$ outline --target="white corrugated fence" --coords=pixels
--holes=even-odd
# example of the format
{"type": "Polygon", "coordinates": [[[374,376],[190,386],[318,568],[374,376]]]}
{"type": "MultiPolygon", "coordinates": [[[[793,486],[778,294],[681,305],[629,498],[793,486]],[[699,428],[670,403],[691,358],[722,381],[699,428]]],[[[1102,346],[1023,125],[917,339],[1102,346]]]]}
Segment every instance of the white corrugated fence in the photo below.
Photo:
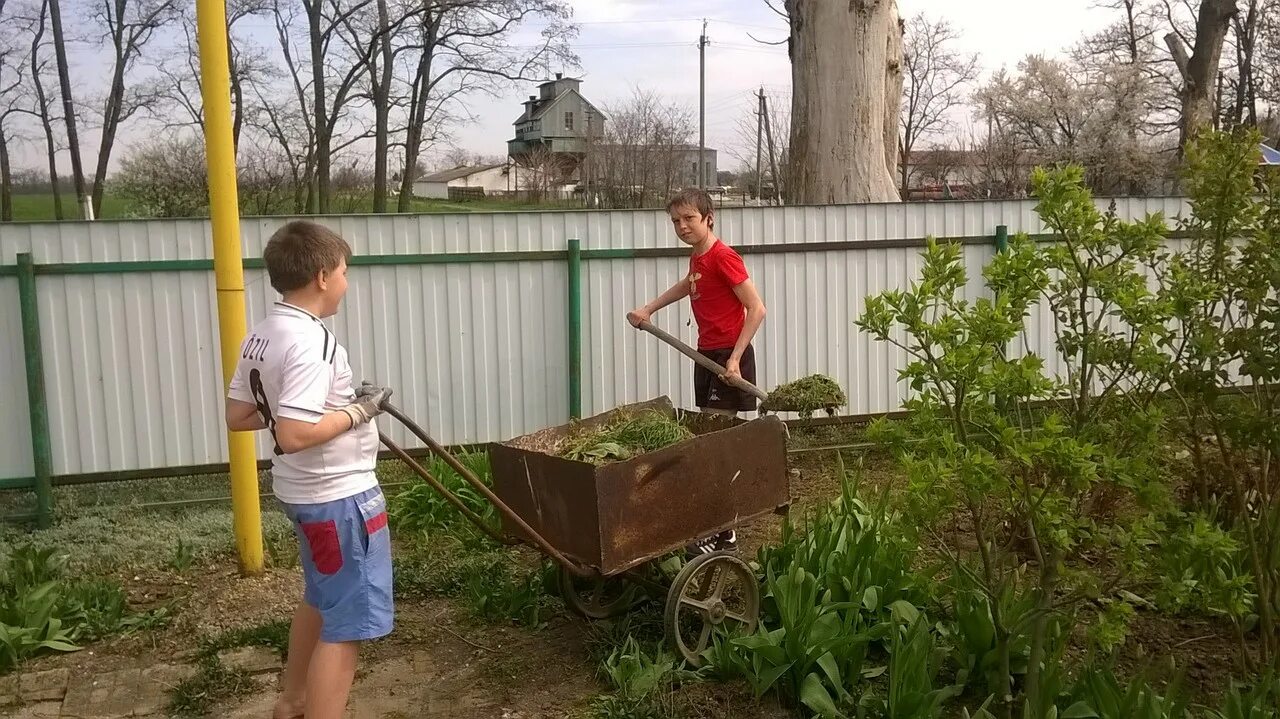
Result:
{"type": "MultiPolygon", "coordinates": [[[[580,239],[582,250],[582,408],[585,415],[666,393],[682,406],[692,405],[691,362],[625,323],[624,313],[660,292],[682,276],[686,261],[662,211],[570,211],[562,212],[322,217],[376,264],[353,266],[348,300],[330,325],[348,348],[356,375],[394,386],[398,404],[443,443],[495,441],[566,421],[569,416],[568,240],[580,239]]],[[[17,281],[12,269],[20,252],[32,254],[55,475],[186,467],[226,461],[216,309],[207,219],[0,224],[0,315],[0,381],[8,390],[0,406],[0,479],[30,477],[33,471],[17,281]]],[[[717,215],[717,232],[730,244],[741,248],[770,312],[755,344],[763,389],[816,371],[835,377],[850,393],[850,415],[899,409],[901,355],[866,336],[853,325],[868,294],[908,285],[920,272],[919,243],[891,242],[932,237],[964,238],[971,297],[982,294],[981,268],[993,256],[995,227],[1006,224],[1010,233],[1044,231],[1030,201],[723,209],[717,215]]],[[[250,324],[277,298],[259,264],[244,272],[250,324]]],[[[1172,218],[1186,207],[1181,198],[1116,199],[1118,215],[1132,218],[1159,211],[1172,218]]],[[[245,258],[258,259],[268,237],[286,218],[248,218],[241,223],[245,258]]],[[[655,324],[692,342],[694,334],[687,302],[658,313],[655,324]]],[[[1053,347],[1051,317],[1032,321],[1033,348],[1053,347]]],[[[390,436],[416,447],[397,426],[390,436]]]]}

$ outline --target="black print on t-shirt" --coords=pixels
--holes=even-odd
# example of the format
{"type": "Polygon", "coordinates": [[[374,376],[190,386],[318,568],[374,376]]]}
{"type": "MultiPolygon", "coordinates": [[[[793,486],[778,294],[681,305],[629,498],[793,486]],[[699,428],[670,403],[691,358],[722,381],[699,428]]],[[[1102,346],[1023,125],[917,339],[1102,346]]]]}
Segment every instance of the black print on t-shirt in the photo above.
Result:
{"type": "Polygon", "coordinates": [[[276,437],[276,421],[268,404],[259,369],[255,368],[250,371],[249,378],[249,384],[257,409],[272,437],[275,455],[279,456],[284,454],[276,437]]]}

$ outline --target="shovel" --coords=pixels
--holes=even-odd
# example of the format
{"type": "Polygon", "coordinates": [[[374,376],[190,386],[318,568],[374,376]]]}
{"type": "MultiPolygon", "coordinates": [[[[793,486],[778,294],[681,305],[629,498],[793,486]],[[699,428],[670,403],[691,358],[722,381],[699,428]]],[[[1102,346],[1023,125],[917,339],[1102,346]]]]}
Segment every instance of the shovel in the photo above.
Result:
{"type": "MultiPolygon", "coordinates": [[[[724,367],[703,355],[668,333],[658,328],[646,320],[639,323],[638,328],[651,334],[690,358],[696,363],[723,378],[727,371],[724,367]]],[[[770,395],[751,383],[740,377],[724,380],[755,397],[762,402],[767,402],[770,395]]],[[[764,411],[796,411],[807,417],[816,407],[790,407],[785,399],[764,411]]],[[[828,415],[835,415],[835,408],[842,405],[844,401],[840,404],[823,405],[820,409],[825,409],[828,415]]]]}
{"type": "MultiPolygon", "coordinates": [[[[639,323],[638,328],[651,334],[687,356],[696,363],[722,378],[727,372],[726,368],[703,355],[668,333],[658,328],[646,320],[639,323]]],[[[740,377],[724,380],[762,401],[768,399],[768,394],[761,390],[753,384],[740,377]]]]}

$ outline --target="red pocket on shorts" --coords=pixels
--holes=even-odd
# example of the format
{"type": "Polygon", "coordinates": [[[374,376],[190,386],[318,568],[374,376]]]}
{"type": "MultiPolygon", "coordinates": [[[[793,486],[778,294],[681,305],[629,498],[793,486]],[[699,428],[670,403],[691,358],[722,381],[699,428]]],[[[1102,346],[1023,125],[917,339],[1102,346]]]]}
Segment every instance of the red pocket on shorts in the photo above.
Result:
{"type": "Polygon", "coordinates": [[[334,519],[301,524],[301,528],[308,541],[315,567],[321,574],[330,575],[337,573],[343,565],[343,559],[334,519]]]}

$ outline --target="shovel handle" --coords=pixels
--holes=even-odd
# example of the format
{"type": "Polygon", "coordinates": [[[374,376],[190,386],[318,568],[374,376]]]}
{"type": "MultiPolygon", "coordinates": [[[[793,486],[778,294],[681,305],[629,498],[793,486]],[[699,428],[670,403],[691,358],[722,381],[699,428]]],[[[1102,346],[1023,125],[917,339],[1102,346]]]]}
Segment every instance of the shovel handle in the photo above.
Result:
{"type": "MultiPolygon", "coordinates": [[[[658,328],[648,321],[644,320],[638,324],[638,328],[651,334],[687,356],[698,364],[721,377],[727,373],[726,368],[715,362],[668,333],[658,328]]],[[[727,380],[736,387],[752,395],[762,401],[767,399],[768,395],[753,384],[740,377],[727,380]]]]}

